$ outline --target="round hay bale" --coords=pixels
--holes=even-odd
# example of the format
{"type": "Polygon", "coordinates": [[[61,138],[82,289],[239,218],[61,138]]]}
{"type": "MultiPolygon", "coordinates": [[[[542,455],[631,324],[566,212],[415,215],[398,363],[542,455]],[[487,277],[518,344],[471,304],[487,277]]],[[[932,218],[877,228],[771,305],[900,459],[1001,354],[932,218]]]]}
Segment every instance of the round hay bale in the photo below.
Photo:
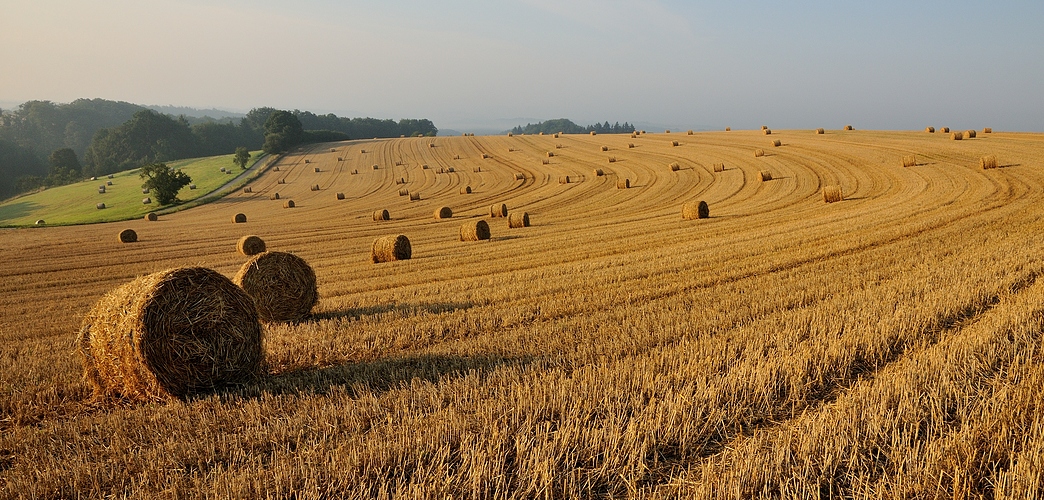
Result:
{"type": "Polygon", "coordinates": [[[337,157],[337,161],[340,162],[344,161],[343,158],[344,157],[337,157]]]}
{"type": "Polygon", "coordinates": [[[606,146],[601,146],[601,150],[602,152],[606,152],[610,149],[606,146]]]}
{"type": "Polygon", "coordinates": [[[513,133],[512,132],[508,132],[507,136],[509,137],[513,137],[513,133]]]}
{"type": "Polygon", "coordinates": [[[375,164],[371,166],[373,170],[377,170],[379,169],[379,165],[375,164]]]}
{"type": "Polygon", "coordinates": [[[111,181],[106,181],[106,185],[108,186],[112,186],[113,184],[113,182],[111,181]]]}
{"type": "Polygon", "coordinates": [[[963,133],[958,131],[959,132],[953,132],[950,134],[951,140],[958,140],[956,141],[963,140],[963,137],[964,139],[963,133]]]}
{"type": "Polygon", "coordinates": [[[903,168],[912,167],[917,165],[916,157],[912,155],[904,155],[901,159],[901,165],[903,168]]]}
{"type": "Polygon", "coordinates": [[[998,164],[996,156],[989,155],[987,156],[982,156],[980,159],[980,167],[983,169],[994,169],[998,168],[998,164]]]}
{"type": "Polygon", "coordinates": [[[759,171],[759,175],[760,179],[762,182],[771,181],[772,179],[772,175],[770,172],[766,171],[759,171]]]}
{"type": "Polygon", "coordinates": [[[277,180],[277,184],[284,184],[286,183],[286,179],[285,178],[283,179],[279,179],[277,180]]]}
{"type": "Polygon", "coordinates": [[[336,199],[339,200],[344,200],[345,198],[345,197],[344,193],[340,192],[339,192],[337,193],[336,194],[336,199]]]}
{"type": "Polygon", "coordinates": [[[553,133],[553,138],[559,138],[560,136],[560,134],[559,133],[555,133],[554,135],[553,133]]]}
{"type": "Polygon", "coordinates": [[[763,157],[764,155],[764,150],[760,149],[755,149],[754,152],[754,156],[757,157],[763,157]]]}
{"type": "Polygon", "coordinates": [[[412,201],[419,201],[421,198],[420,194],[416,192],[411,192],[413,193],[409,193],[409,200],[412,201]]]}
{"type": "Polygon", "coordinates": [[[663,133],[668,134],[669,134],[672,132],[668,129],[663,133]]]}
{"type": "Polygon", "coordinates": [[[252,188],[250,187],[246,187],[243,189],[243,193],[252,193],[252,188]]]}
{"type": "Polygon", "coordinates": [[[550,158],[555,156],[554,152],[548,151],[547,153],[546,151],[546,156],[550,158]]]}
{"type": "Polygon", "coordinates": [[[194,184],[189,184],[189,188],[190,190],[194,190],[196,189],[196,185],[194,184]]]}
{"type": "Polygon", "coordinates": [[[264,373],[264,354],[262,348],[262,331],[253,302],[244,291],[218,272],[198,266],[174,269],[143,276],[108,293],[97,302],[84,318],[77,340],[85,371],[85,377],[97,396],[141,401],[179,398],[224,387],[252,382],[264,373]]]}
{"type": "Polygon", "coordinates": [[[604,176],[604,173],[603,169],[594,169],[593,171],[594,175],[600,177],[600,176],[604,176]]]}
{"type": "Polygon", "coordinates": [[[453,210],[449,207],[442,207],[435,210],[434,213],[434,219],[448,219],[453,217],[453,210]]]}
{"type": "Polygon", "coordinates": [[[593,136],[597,135],[598,134],[594,131],[590,131],[590,135],[593,136]]]}
{"type": "Polygon", "coordinates": [[[493,204],[490,208],[490,217],[508,217],[508,210],[506,204],[493,204]]]}
{"type": "Polygon", "coordinates": [[[454,167],[449,167],[445,170],[449,173],[451,173],[455,172],[455,171],[454,167]]]}
{"type": "Polygon", "coordinates": [[[428,146],[430,148],[434,148],[437,146],[433,143],[429,143],[428,146]]]}
{"type": "Polygon", "coordinates": [[[763,128],[763,134],[766,135],[771,135],[771,133],[772,133],[770,129],[765,128],[764,130],[763,128]]]}
{"type": "Polygon", "coordinates": [[[373,221],[386,221],[390,219],[390,215],[388,210],[382,210],[375,210],[372,215],[373,221]]]}
{"type": "Polygon", "coordinates": [[[105,209],[106,207],[105,203],[100,203],[96,204],[96,209],[105,209]]]}
{"type": "Polygon", "coordinates": [[[975,130],[968,130],[964,132],[965,139],[966,138],[976,138],[976,134],[977,135],[975,130]]]}
{"type": "Polygon", "coordinates": [[[146,197],[142,199],[142,203],[145,204],[151,204],[152,202],[151,198],[150,197],[146,197]]]}
{"type": "Polygon", "coordinates": [[[614,157],[608,157],[608,163],[614,163],[616,162],[616,158],[614,157]]]}
{"type": "Polygon", "coordinates": [[[682,215],[683,219],[690,220],[704,219],[709,218],[709,205],[704,201],[700,201],[698,202],[692,202],[683,204],[682,211],[682,215]]]}
{"type": "Polygon", "coordinates": [[[460,194],[471,194],[473,189],[469,186],[465,186],[460,188],[460,194]]]}
{"type": "Polygon", "coordinates": [[[396,236],[384,236],[376,239],[372,245],[371,256],[372,263],[378,263],[410,259],[412,255],[412,249],[409,239],[404,235],[398,235],[396,236]]]}
{"type": "Polygon", "coordinates": [[[623,179],[619,179],[617,183],[618,190],[619,189],[629,189],[630,187],[630,183],[629,179],[625,178],[623,179]]]}
{"type": "Polygon", "coordinates": [[[150,194],[150,189],[148,188],[143,188],[142,190],[142,194],[150,194]]]}
{"type": "Polygon", "coordinates": [[[816,134],[818,135],[822,135],[825,134],[825,129],[823,128],[817,128],[816,130],[816,134]]]}
{"type": "Polygon", "coordinates": [[[724,163],[715,163],[713,166],[713,171],[716,172],[723,172],[725,171],[725,167],[724,163]]]}
{"type": "Polygon", "coordinates": [[[982,131],[983,134],[991,134],[992,132],[992,128],[988,127],[984,127],[982,131]]]}
{"type": "Polygon", "coordinates": [[[473,241],[488,240],[490,237],[490,229],[488,224],[485,220],[479,220],[466,222],[460,226],[459,235],[460,241],[473,241]]]}
{"type": "Polygon", "coordinates": [[[114,179],[114,174],[108,174],[107,177],[109,179],[114,179]]]}
{"type": "Polygon", "coordinates": [[[548,159],[542,159],[542,164],[544,165],[548,165],[550,164],[550,160],[548,159]]]}
{"type": "Polygon", "coordinates": [[[278,166],[276,166],[272,169],[277,172],[281,171],[280,170],[280,167],[278,166]]]}
{"type": "Polygon", "coordinates": [[[490,158],[490,155],[485,153],[481,154],[481,156],[482,159],[486,159],[490,158]]]}
{"type": "Polygon", "coordinates": [[[525,179],[525,175],[522,173],[516,173],[514,177],[515,177],[515,180],[523,180],[525,179]]]}
{"type": "Polygon", "coordinates": [[[272,200],[279,200],[280,198],[280,194],[277,192],[275,192],[271,197],[272,200]]]}
{"type": "Polygon", "coordinates": [[[731,127],[726,126],[728,127],[725,128],[726,133],[727,132],[731,131],[731,127]]]}
{"type": "Polygon", "coordinates": [[[253,257],[243,265],[233,279],[234,283],[240,286],[254,302],[259,319],[264,322],[274,322],[297,321],[307,316],[318,301],[318,292],[314,270],[301,258],[293,254],[282,252],[263,252],[253,257]]]}
{"type": "Polygon", "coordinates": [[[430,168],[428,164],[422,164],[422,169],[425,170],[429,169],[430,168]]]}
{"type": "MultiPolygon", "coordinates": [[[[224,173],[225,171],[226,173],[226,168],[222,167],[220,168],[220,172],[224,173]]],[[[307,161],[306,162],[307,164],[307,161]]]]}
{"type": "Polygon", "coordinates": [[[636,146],[632,143],[628,143],[628,148],[630,149],[632,149],[636,146]]]}
{"type": "Polygon", "coordinates": [[[45,225],[45,220],[41,219],[35,221],[35,225],[45,225]]]}
{"type": "Polygon", "coordinates": [[[844,200],[843,191],[841,187],[842,186],[832,185],[829,186],[824,186],[823,191],[824,201],[827,203],[832,203],[844,200]]]}
{"type": "Polygon", "coordinates": [[[925,130],[926,133],[935,133],[935,128],[931,126],[927,126],[925,130]]]}
{"type": "Polygon", "coordinates": [[[853,131],[854,129],[854,127],[850,125],[846,125],[844,128],[845,131],[853,131]]]}
{"type": "Polygon", "coordinates": [[[106,193],[106,187],[103,185],[102,185],[98,187],[98,192],[99,194],[103,194],[106,193]]]}
{"type": "Polygon", "coordinates": [[[400,188],[398,192],[398,195],[401,196],[408,196],[409,194],[409,190],[406,188],[400,188]]]}
{"type": "Polygon", "coordinates": [[[940,130],[941,133],[950,133],[950,131],[949,127],[941,127],[940,130]]]}
{"type": "Polygon", "coordinates": [[[262,253],[266,251],[266,245],[262,238],[255,235],[248,235],[240,238],[237,243],[237,251],[244,256],[253,256],[262,253]]]}
{"type": "Polygon", "coordinates": [[[672,141],[672,147],[676,147],[681,145],[680,144],[679,141],[672,141]]]}
{"type": "Polygon", "coordinates": [[[555,147],[557,149],[562,149],[563,147],[563,145],[561,144],[556,144],[555,147]]]}
{"type": "Polygon", "coordinates": [[[314,167],[314,171],[315,173],[319,173],[320,172],[320,168],[318,167],[314,167]]]}
{"type": "Polygon", "coordinates": [[[295,202],[292,200],[286,200],[283,205],[284,209],[291,209],[296,207],[295,202]]]}
{"type": "Polygon", "coordinates": [[[118,241],[122,243],[132,243],[137,241],[137,236],[136,232],[132,229],[123,229],[118,235],[118,241]]]}
{"type": "Polygon", "coordinates": [[[153,222],[158,220],[158,215],[154,212],[149,212],[144,216],[144,220],[148,221],[153,222]]]}
{"type": "Polygon", "coordinates": [[[781,144],[781,140],[775,139],[777,140],[773,140],[772,145],[773,143],[773,147],[780,147],[782,143],[781,144]]]}
{"type": "Polygon", "coordinates": [[[358,169],[354,169],[351,171],[351,175],[357,175],[358,173],[358,169]]]}
{"type": "Polygon", "coordinates": [[[475,167],[473,170],[473,172],[478,173],[482,172],[481,167],[475,167]]]}
{"type": "Polygon", "coordinates": [[[694,131],[692,130],[687,130],[686,134],[692,136],[690,135],[694,135],[694,131]]]}
{"type": "Polygon", "coordinates": [[[570,183],[570,177],[568,176],[560,176],[559,181],[560,184],[566,184],[570,183]]]}
{"type": "Polygon", "coordinates": [[[318,191],[320,190],[320,186],[317,184],[315,185],[310,186],[310,190],[313,191],[318,191]]]}
{"type": "Polygon", "coordinates": [[[235,223],[244,223],[248,220],[247,219],[246,215],[242,213],[238,213],[233,216],[232,221],[235,223]]]}
{"type": "Polygon", "coordinates": [[[680,166],[678,163],[674,162],[673,162],[669,164],[669,167],[671,171],[679,171],[681,167],[680,166]]]}
{"type": "Polygon", "coordinates": [[[509,224],[509,228],[521,228],[530,226],[530,221],[529,216],[527,212],[513,212],[508,219],[509,224]]]}

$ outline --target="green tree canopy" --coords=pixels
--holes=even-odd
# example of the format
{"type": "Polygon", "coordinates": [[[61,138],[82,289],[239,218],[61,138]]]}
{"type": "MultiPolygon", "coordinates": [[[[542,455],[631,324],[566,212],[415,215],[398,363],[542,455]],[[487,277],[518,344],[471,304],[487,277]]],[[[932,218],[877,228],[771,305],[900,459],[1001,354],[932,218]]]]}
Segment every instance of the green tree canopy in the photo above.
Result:
{"type": "Polygon", "coordinates": [[[234,164],[238,165],[242,169],[246,169],[248,163],[250,159],[250,154],[247,148],[241,146],[236,148],[235,153],[233,160],[234,164]]]}
{"type": "Polygon", "coordinates": [[[167,205],[178,201],[177,196],[178,191],[191,182],[190,176],[179,170],[174,170],[163,163],[152,163],[142,167],[140,173],[140,178],[146,180],[141,187],[150,189],[150,191],[155,193],[156,201],[161,205],[167,205]]]}
{"type": "Polygon", "coordinates": [[[272,113],[265,123],[264,129],[265,139],[263,149],[266,153],[272,154],[285,152],[294,146],[300,143],[303,133],[303,127],[297,117],[292,112],[279,110],[272,113]]]}

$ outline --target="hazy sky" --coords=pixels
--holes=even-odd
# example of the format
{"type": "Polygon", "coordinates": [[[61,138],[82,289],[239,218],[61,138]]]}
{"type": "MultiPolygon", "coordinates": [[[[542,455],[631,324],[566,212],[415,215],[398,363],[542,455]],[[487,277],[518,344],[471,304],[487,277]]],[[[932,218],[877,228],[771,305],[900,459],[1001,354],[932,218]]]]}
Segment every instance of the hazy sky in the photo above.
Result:
{"type": "Polygon", "coordinates": [[[618,120],[683,128],[755,127],[764,123],[778,129],[853,126],[858,128],[919,129],[926,125],[1044,131],[1044,1],[780,1],[452,0],[439,2],[299,0],[4,0],[0,22],[0,101],[17,102],[33,99],[67,102],[85,96],[140,103],[245,111],[261,105],[351,116],[431,118],[439,128],[498,127],[565,116],[581,123],[618,120]]]}

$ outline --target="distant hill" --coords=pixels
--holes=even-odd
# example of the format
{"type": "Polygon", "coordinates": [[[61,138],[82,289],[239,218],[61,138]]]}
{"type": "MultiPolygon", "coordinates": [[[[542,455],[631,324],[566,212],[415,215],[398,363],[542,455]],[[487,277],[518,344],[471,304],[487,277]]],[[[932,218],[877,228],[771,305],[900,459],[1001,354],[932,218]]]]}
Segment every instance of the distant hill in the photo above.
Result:
{"type": "Polygon", "coordinates": [[[569,119],[561,118],[544,121],[534,124],[528,124],[524,126],[517,126],[509,132],[517,134],[538,134],[540,133],[551,134],[560,132],[570,134],[576,134],[593,132],[600,133],[630,133],[635,130],[634,126],[626,122],[622,124],[617,122],[611,126],[607,120],[604,124],[598,124],[583,126],[578,125],[569,119]]]}

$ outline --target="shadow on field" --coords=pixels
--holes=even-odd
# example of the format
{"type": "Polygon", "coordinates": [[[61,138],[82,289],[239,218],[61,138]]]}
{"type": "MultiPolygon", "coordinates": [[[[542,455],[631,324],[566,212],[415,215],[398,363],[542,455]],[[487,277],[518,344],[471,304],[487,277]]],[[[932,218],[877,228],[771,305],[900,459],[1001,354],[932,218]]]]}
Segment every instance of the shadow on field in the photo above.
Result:
{"type": "Polygon", "coordinates": [[[404,357],[349,363],[324,368],[290,371],[271,376],[256,386],[256,397],[265,394],[324,394],[336,387],[347,389],[354,397],[371,392],[383,392],[407,385],[415,380],[432,383],[436,383],[445,377],[458,377],[468,374],[486,374],[501,366],[529,363],[529,359],[505,357],[481,356],[470,357],[451,355],[410,355],[404,357]]]}
{"type": "Polygon", "coordinates": [[[1015,163],[1016,164],[1012,164],[998,165],[998,168],[1009,168],[1021,166],[1021,164],[1015,163]]]}
{"type": "Polygon", "coordinates": [[[357,320],[363,317],[383,314],[393,312],[405,315],[414,315],[420,312],[432,314],[439,314],[470,309],[476,305],[471,302],[449,302],[445,303],[397,304],[387,304],[320,312],[312,315],[304,322],[333,319],[352,319],[357,320]]]}
{"type": "Polygon", "coordinates": [[[21,202],[13,203],[4,207],[0,207],[0,222],[2,222],[27,216],[31,214],[40,207],[35,203],[27,201],[23,201],[21,202]]]}

